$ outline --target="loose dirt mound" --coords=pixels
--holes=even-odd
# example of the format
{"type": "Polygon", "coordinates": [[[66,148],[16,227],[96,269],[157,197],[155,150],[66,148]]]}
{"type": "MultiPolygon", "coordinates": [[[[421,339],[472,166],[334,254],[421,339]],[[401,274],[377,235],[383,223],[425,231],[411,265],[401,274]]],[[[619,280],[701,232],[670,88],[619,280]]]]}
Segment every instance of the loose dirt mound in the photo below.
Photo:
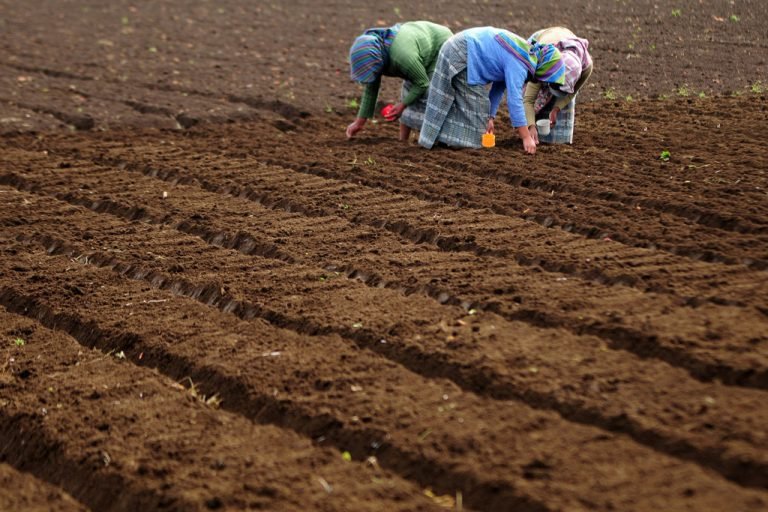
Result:
{"type": "Polygon", "coordinates": [[[117,2],[100,9],[81,2],[40,22],[41,2],[22,13],[9,5],[5,27],[30,39],[2,38],[8,53],[0,77],[7,84],[0,158],[0,434],[1,503],[11,508],[78,510],[251,510],[764,510],[768,505],[768,233],[766,103],[753,69],[729,76],[735,95],[708,81],[767,43],[749,29],[768,20],[746,1],[739,12],[683,1],[679,16],[658,7],[584,1],[553,21],[531,6],[440,4],[441,16],[454,27],[486,24],[509,13],[516,31],[558,20],[589,32],[602,73],[579,105],[575,145],[544,148],[528,158],[509,125],[500,127],[495,150],[426,150],[396,142],[396,125],[371,123],[354,142],[343,139],[343,128],[354,114],[344,104],[356,91],[345,82],[343,53],[358,26],[382,19],[436,17],[380,1],[374,6],[302,3],[243,7],[236,1],[185,10],[183,1],[139,8],[117,2]],[[657,80],[642,86],[635,62],[659,62],[657,80]],[[723,46],[742,48],[720,61],[707,58],[723,46]],[[21,27],[48,27],[37,35],[21,27]]]}

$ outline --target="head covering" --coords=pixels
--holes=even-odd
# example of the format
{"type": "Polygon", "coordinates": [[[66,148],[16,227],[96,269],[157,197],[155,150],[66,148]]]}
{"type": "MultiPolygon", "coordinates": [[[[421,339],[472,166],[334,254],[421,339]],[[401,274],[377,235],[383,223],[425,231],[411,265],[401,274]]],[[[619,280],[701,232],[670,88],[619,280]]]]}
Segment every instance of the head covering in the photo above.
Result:
{"type": "Polygon", "coordinates": [[[556,85],[563,85],[565,78],[565,66],[562,59],[560,51],[552,44],[541,45],[535,42],[532,48],[532,52],[537,56],[537,65],[535,73],[535,77],[538,81],[556,85]]]}
{"type": "Polygon", "coordinates": [[[564,66],[561,60],[559,50],[550,44],[542,45],[535,42],[531,45],[524,38],[505,30],[501,30],[496,34],[495,39],[501,46],[524,64],[528,70],[529,76],[539,81],[561,85],[564,81],[564,66]]]}
{"type": "Polygon", "coordinates": [[[558,95],[556,89],[565,94],[573,94],[575,91],[575,85],[581,76],[582,70],[582,60],[573,52],[569,50],[561,51],[561,58],[565,67],[564,80],[564,84],[558,87],[552,87],[553,91],[553,94],[558,95]]]}
{"type": "Polygon", "coordinates": [[[381,74],[385,65],[388,61],[389,49],[395,36],[400,28],[400,23],[391,27],[382,29],[376,28],[366,30],[363,34],[356,38],[350,49],[350,75],[352,80],[367,84],[375,81],[381,74]]]}

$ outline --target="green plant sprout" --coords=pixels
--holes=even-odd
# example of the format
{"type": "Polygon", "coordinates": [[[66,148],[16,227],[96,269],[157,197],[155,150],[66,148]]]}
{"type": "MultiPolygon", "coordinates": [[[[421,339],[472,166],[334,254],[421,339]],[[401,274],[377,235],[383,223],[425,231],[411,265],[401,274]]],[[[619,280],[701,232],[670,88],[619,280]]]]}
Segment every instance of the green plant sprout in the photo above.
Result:
{"type": "Polygon", "coordinates": [[[690,90],[689,90],[687,85],[683,85],[677,89],[677,94],[682,97],[688,97],[690,94],[690,90]]]}
{"type": "Polygon", "coordinates": [[[762,94],[765,90],[765,89],[760,80],[757,81],[751,85],[751,92],[755,93],[756,94],[762,94]]]}
{"type": "Polygon", "coordinates": [[[730,21],[736,23],[740,21],[740,17],[739,16],[735,14],[731,14],[729,18],[730,21]]]}
{"type": "Polygon", "coordinates": [[[680,17],[682,13],[681,9],[673,9],[671,13],[672,16],[675,17],[680,17]]]}
{"type": "Polygon", "coordinates": [[[609,90],[604,91],[603,95],[606,99],[611,100],[615,100],[617,97],[615,90],[613,88],[607,89],[609,90]]]}
{"type": "Polygon", "coordinates": [[[667,150],[663,150],[660,155],[660,160],[667,162],[670,160],[671,156],[671,152],[667,150]]]}
{"type": "Polygon", "coordinates": [[[24,346],[26,343],[26,341],[24,339],[20,338],[15,338],[14,341],[15,346],[20,347],[24,346]]]}
{"type": "Polygon", "coordinates": [[[354,109],[360,108],[359,107],[359,103],[357,99],[355,98],[350,98],[352,99],[347,99],[346,104],[347,108],[354,109]]]}

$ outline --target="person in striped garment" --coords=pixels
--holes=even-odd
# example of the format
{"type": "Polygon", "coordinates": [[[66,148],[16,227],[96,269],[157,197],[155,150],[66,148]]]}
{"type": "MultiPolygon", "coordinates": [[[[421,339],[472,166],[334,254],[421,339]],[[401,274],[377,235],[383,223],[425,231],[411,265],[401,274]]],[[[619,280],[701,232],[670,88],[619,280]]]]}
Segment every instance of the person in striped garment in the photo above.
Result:
{"type": "Polygon", "coordinates": [[[578,92],[588,82],[593,70],[593,60],[588,50],[589,42],[585,39],[577,37],[572,31],[563,27],[552,27],[538,31],[529,37],[529,42],[550,43],[555,45],[561,53],[566,70],[564,84],[558,87],[544,86],[537,83],[527,84],[524,95],[525,112],[529,128],[535,140],[547,143],[572,143],[575,123],[575,98],[578,92]],[[539,137],[535,123],[536,119],[545,119],[549,117],[551,128],[549,135],[539,137]]]}
{"type": "Polygon", "coordinates": [[[494,120],[505,90],[512,125],[517,129],[527,153],[535,154],[536,144],[529,130],[523,105],[523,87],[526,82],[533,81],[560,85],[564,83],[564,68],[559,51],[552,45],[529,44],[525,39],[509,31],[493,27],[479,27],[465,30],[451,37],[442,48],[430,85],[428,100],[418,144],[430,150],[437,142],[454,147],[480,148],[483,133],[494,133],[494,120]],[[490,91],[485,87],[491,83],[490,91]]]}
{"type": "Polygon", "coordinates": [[[427,21],[414,21],[379,29],[369,29],[355,39],[350,49],[350,73],[352,80],[365,85],[356,119],[346,129],[347,138],[352,138],[362,130],[368,119],[373,117],[381,83],[381,76],[392,76],[404,79],[400,101],[395,104],[391,114],[391,118],[400,120],[400,140],[408,141],[411,129],[420,129],[426,102],[425,98],[440,48],[452,34],[450,28],[427,21]]]}

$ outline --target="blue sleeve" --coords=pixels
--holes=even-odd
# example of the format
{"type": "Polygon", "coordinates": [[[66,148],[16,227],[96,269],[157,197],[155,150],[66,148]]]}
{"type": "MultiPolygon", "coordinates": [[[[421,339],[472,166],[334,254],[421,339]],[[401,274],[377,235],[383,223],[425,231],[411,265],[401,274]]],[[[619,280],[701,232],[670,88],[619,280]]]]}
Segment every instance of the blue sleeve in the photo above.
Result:
{"type": "Polygon", "coordinates": [[[491,117],[495,117],[501,101],[506,86],[504,82],[493,82],[489,95],[490,103],[490,110],[489,114],[491,117]]]}
{"type": "Polygon", "coordinates": [[[509,65],[505,66],[505,76],[507,88],[507,100],[509,113],[512,126],[516,128],[528,125],[523,102],[523,87],[527,76],[527,72],[523,65],[514,61],[514,65],[509,65]]]}

